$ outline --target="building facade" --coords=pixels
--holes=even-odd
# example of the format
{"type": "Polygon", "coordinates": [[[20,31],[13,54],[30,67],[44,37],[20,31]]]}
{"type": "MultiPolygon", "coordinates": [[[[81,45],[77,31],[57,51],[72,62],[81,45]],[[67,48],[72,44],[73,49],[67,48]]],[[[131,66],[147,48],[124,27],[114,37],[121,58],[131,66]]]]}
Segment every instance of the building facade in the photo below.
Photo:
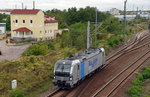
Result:
{"type": "Polygon", "coordinates": [[[3,14],[10,15],[10,13],[15,9],[2,9],[4,10],[0,10],[0,14],[3,14]]]}
{"type": "Polygon", "coordinates": [[[0,35],[7,33],[6,32],[6,23],[0,23],[0,35]]]}
{"type": "Polygon", "coordinates": [[[119,10],[115,8],[111,8],[113,9],[110,9],[110,14],[115,15],[120,15],[119,10]]]}
{"type": "Polygon", "coordinates": [[[56,38],[54,36],[56,30],[58,30],[58,22],[59,21],[55,20],[55,17],[45,16],[44,15],[43,11],[38,9],[16,9],[11,12],[11,38],[15,39],[22,38],[30,38],[39,40],[42,39],[52,39],[56,38]]]}

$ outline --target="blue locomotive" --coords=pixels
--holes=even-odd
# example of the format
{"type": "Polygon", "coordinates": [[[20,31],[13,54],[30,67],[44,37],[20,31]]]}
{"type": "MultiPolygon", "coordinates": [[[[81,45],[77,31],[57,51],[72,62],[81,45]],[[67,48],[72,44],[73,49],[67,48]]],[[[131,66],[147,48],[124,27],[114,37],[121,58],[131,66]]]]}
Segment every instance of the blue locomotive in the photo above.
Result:
{"type": "Polygon", "coordinates": [[[90,48],[78,53],[67,58],[63,59],[57,61],[54,68],[54,77],[53,84],[59,87],[63,88],[74,87],[76,84],[89,75],[99,69],[102,69],[104,67],[105,63],[105,52],[104,48],[90,48]]]}

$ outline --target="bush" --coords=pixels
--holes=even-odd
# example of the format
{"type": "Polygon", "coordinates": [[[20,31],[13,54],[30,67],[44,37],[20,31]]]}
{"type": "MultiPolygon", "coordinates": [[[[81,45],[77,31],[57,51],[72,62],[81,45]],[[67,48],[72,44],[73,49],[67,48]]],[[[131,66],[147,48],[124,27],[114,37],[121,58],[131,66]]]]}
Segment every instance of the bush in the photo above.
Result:
{"type": "Polygon", "coordinates": [[[28,48],[23,54],[23,56],[36,55],[34,56],[42,55],[46,55],[48,52],[48,46],[46,45],[39,45],[35,44],[37,45],[33,45],[28,48]]]}
{"type": "Polygon", "coordinates": [[[139,88],[140,87],[133,85],[135,86],[130,87],[128,90],[129,95],[132,97],[139,97],[143,89],[139,88]]]}
{"type": "Polygon", "coordinates": [[[11,61],[7,63],[7,66],[19,66],[20,64],[20,62],[18,61],[11,61]]]}
{"type": "Polygon", "coordinates": [[[150,78],[150,66],[144,68],[144,73],[142,74],[144,79],[146,79],[150,78]]]}
{"type": "Polygon", "coordinates": [[[143,74],[143,78],[146,79],[150,78],[150,72],[144,72],[143,74]]]}
{"type": "Polygon", "coordinates": [[[137,73],[137,79],[141,81],[144,81],[143,75],[139,73],[137,73]]]}
{"type": "Polygon", "coordinates": [[[33,63],[35,62],[35,59],[32,55],[29,60],[32,64],[33,63]]]}
{"type": "Polygon", "coordinates": [[[10,97],[25,97],[25,96],[24,92],[18,89],[14,90],[11,92],[11,93],[10,97]]]}
{"type": "Polygon", "coordinates": [[[114,46],[119,44],[119,42],[123,40],[121,37],[110,37],[112,38],[108,39],[107,44],[112,47],[114,47],[114,46]]]}
{"type": "Polygon", "coordinates": [[[143,86],[145,84],[144,79],[142,74],[138,73],[137,76],[137,80],[133,80],[132,82],[132,86],[127,90],[129,91],[127,91],[130,96],[133,97],[139,97],[143,90],[144,89],[140,87],[143,86]]]}
{"type": "Polygon", "coordinates": [[[55,48],[53,44],[51,43],[48,44],[48,49],[55,50],[55,48]]]}

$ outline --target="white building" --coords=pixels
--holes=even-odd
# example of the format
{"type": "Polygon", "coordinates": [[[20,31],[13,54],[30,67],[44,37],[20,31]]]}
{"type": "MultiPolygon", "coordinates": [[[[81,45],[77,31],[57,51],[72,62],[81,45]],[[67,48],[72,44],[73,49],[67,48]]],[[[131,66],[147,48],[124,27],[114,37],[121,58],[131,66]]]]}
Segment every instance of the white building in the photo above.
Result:
{"type": "Polygon", "coordinates": [[[0,10],[0,14],[3,14],[10,15],[10,13],[15,9],[2,9],[4,10],[0,10]]]}
{"type": "Polygon", "coordinates": [[[113,9],[110,9],[110,14],[115,15],[120,15],[119,10],[115,8],[111,8],[113,9]]]}
{"type": "Polygon", "coordinates": [[[4,34],[5,32],[6,34],[6,23],[0,23],[0,35],[4,34]]]}

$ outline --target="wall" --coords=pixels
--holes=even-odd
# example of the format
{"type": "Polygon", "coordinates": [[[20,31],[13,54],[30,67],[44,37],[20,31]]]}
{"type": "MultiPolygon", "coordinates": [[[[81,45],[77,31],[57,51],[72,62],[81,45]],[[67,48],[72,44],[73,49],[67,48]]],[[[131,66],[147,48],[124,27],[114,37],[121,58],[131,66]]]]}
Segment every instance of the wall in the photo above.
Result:
{"type": "Polygon", "coordinates": [[[33,37],[36,38],[40,38],[44,37],[45,34],[44,31],[45,33],[44,28],[44,13],[40,10],[38,13],[33,15],[34,14],[11,14],[11,36],[13,39],[14,35],[15,37],[16,31],[12,31],[14,30],[22,27],[25,27],[29,29],[33,32],[33,37]],[[33,20],[33,23],[31,24],[30,25],[30,20],[33,20]],[[17,18],[18,22],[16,25],[15,21],[17,18]],[[25,22],[23,25],[23,20],[25,20],[25,22]]]}
{"type": "Polygon", "coordinates": [[[58,23],[45,23],[45,28],[46,34],[45,32],[45,37],[49,39],[54,39],[55,37],[55,30],[58,30],[58,23]]]}
{"type": "Polygon", "coordinates": [[[6,33],[6,24],[4,23],[0,23],[0,35],[6,33]]]}

